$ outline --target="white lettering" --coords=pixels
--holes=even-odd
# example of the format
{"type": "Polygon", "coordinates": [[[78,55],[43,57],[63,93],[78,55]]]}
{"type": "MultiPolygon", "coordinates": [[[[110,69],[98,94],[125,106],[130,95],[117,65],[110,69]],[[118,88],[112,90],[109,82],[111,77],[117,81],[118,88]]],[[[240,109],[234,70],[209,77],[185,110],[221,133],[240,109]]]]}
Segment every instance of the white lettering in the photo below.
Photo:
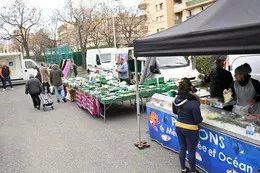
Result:
{"type": "Polygon", "coordinates": [[[165,130],[163,126],[161,125],[160,124],[160,129],[163,134],[165,130]]]}
{"type": "Polygon", "coordinates": [[[200,141],[197,146],[197,147],[200,151],[202,148],[201,143],[200,145],[200,141]]]}
{"type": "Polygon", "coordinates": [[[200,129],[199,132],[200,139],[205,140],[209,139],[208,138],[208,135],[206,131],[204,129],[200,129]]]}
{"type": "Polygon", "coordinates": [[[218,145],[218,136],[216,133],[214,136],[214,134],[210,132],[209,134],[210,138],[210,142],[212,142],[213,141],[215,145],[218,145]]]}
{"type": "Polygon", "coordinates": [[[228,157],[227,156],[227,160],[226,158],[228,164],[230,164],[231,166],[232,162],[232,158],[228,157]]]}
{"type": "Polygon", "coordinates": [[[253,168],[251,166],[247,166],[247,173],[253,173],[253,168]]]}
{"type": "Polygon", "coordinates": [[[216,149],[214,149],[213,152],[213,156],[215,159],[216,155],[216,149]]]}
{"type": "Polygon", "coordinates": [[[202,149],[203,152],[207,152],[207,147],[205,146],[203,146],[202,149]]]}
{"type": "Polygon", "coordinates": [[[171,128],[167,127],[166,132],[166,134],[169,134],[173,136],[177,136],[175,131],[171,128]]]}
{"type": "MultiPolygon", "coordinates": [[[[227,162],[227,164],[232,165],[236,168],[238,168],[242,171],[246,172],[247,173],[253,173],[253,167],[245,164],[246,163],[239,163],[237,160],[237,156],[234,160],[230,157],[226,157],[224,153],[220,152],[219,155],[219,160],[223,162],[227,162]]],[[[209,153],[211,153],[210,151],[209,153]]]]}
{"type": "Polygon", "coordinates": [[[246,171],[246,165],[244,163],[240,163],[239,166],[240,169],[244,171],[246,171]]]}
{"type": "Polygon", "coordinates": [[[208,152],[209,156],[211,156],[211,158],[213,153],[212,149],[209,149],[208,152]]]}
{"type": "Polygon", "coordinates": [[[172,126],[175,126],[176,120],[174,117],[171,117],[172,121],[172,126]]]}
{"type": "Polygon", "coordinates": [[[220,143],[219,145],[223,150],[225,147],[224,142],[224,138],[225,137],[221,136],[219,138],[220,143]]]}
{"type": "Polygon", "coordinates": [[[233,164],[235,168],[238,168],[238,161],[236,159],[238,158],[235,158],[235,160],[233,160],[233,164]]]}
{"type": "Polygon", "coordinates": [[[221,152],[219,154],[219,158],[223,163],[226,159],[225,155],[221,152]]]}
{"type": "Polygon", "coordinates": [[[199,135],[200,139],[206,141],[204,140],[209,140],[209,142],[213,143],[223,149],[225,148],[224,141],[224,137],[222,136],[217,135],[219,134],[215,134],[211,132],[207,133],[208,132],[203,129],[200,129],[199,131],[199,135]]]}

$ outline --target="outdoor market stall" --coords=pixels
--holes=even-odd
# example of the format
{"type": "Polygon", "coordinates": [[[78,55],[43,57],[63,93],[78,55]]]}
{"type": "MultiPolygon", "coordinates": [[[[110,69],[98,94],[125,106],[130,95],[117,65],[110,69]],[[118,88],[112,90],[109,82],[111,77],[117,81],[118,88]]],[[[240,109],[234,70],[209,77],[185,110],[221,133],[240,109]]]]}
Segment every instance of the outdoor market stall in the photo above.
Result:
{"type": "MultiPolygon", "coordinates": [[[[113,75],[112,73],[104,71],[101,74],[93,73],[87,76],[66,79],[64,82],[67,88],[74,90],[76,93],[76,103],[81,107],[89,111],[93,115],[99,115],[105,119],[106,119],[106,112],[109,107],[113,104],[117,103],[121,103],[124,101],[130,101],[135,100],[136,93],[136,89],[134,85],[128,85],[124,82],[119,83],[117,79],[113,75]]],[[[163,78],[161,78],[157,81],[156,77],[155,79],[147,79],[144,84],[139,86],[138,91],[140,91],[141,104],[144,98],[149,98],[155,93],[163,93],[172,90],[176,90],[177,86],[175,82],[165,82],[163,78]]]]}
{"type": "MultiPolygon", "coordinates": [[[[203,118],[203,122],[199,127],[200,138],[196,153],[197,165],[202,169],[207,172],[213,173],[226,172],[230,169],[238,172],[257,173],[260,166],[260,162],[259,158],[260,152],[260,118],[256,121],[247,116],[240,116],[234,113],[217,108],[202,104],[201,106],[201,110],[203,118]]],[[[159,94],[155,94],[152,98],[150,102],[147,103],[147,115],[149,119],[148,125],[151,139],[159,143],[163,146],[177,152],[179,151],[178,139],[175,130],[175,123],[178,116],[172,113],[172,107],[173,97],[166,96],[159,94]]]]}
{"type": "MultiPolygon", "coordinates": [[[[260,12],[260,0],[219,0],[202,12],[181,24],[145,38],[138,39],[134,41],[134,49],[135,57],[151,57],[181,55],[203,55],[236,54],[247,54],[260,53],[260,36],[260,20],[259,16],[260,12]]],[[[198,165],[204,170],[211,173],[228,172],[241,172],[257,173],[260,165],[258,158],[260,154],[260,142],[259,129],[253,134],[254,129],[252,125],[248,125],[246,120],[231,118],[224,118],[229,117],[230,112],[209,107],[205,105],[201,107],[204,118],[204,122],[200,127],[200,142],[197,148],[197,155],[198,165]],[[220,121],[227,121],[230,123],[224,123],[220,121]],[[210,115],[214,115],[214,121],[210,115]],[[245,126],[249,127],[246,130],[245,126]]],[[[161,106],[155,106],[151,102],[147,104],[147,114],[150,118],[149,123],[150,134],[151,138],[156,140],[163,145],[178,152],[178,144],[175,132],[175,125],[176,117],[172,113],[171,104],[173,100],[169,100],[164,104],[168,105],[168,109],[161,108],[161,106]]],[[[167,101],[167,98],[162,99],[167,101]]],[[[138,109],[137,114],[139,115],[138,109]]]]}

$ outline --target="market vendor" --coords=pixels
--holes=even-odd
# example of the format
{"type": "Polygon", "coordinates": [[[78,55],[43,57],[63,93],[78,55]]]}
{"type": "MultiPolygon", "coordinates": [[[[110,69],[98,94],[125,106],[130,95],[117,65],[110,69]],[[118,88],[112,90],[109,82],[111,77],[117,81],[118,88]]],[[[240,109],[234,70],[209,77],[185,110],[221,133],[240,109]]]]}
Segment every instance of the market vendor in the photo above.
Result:
{"type": "Polygon", "coordinates": [[[210,83],[210,96],[213,98],[217,98],[222,100],[223,102],[223,91],[226,89],[230,88],[233,82],[233,78],[231,73],[223,68],[224,66],[224,61],[222,57],[223,56],[221,56],[216,59],[216,68],[211,71],[211,73],[204,78],[204,82],[209,83],[210,83]]]}
{"type": "Polygon", "coordinates": [[[232,86],[231,88],[233,93],[233,97],[237,103],[237,104],[241,106],[245,106],[250,105],[249,112],[251,114],[260,114],[260,83],[258,80],[251,78],[250,74],[252,70],[249,64],[245,63],[235,69],[235,76],[236,80],[232,86]]]}
{"type": "Polygon", "coordinates": [[[129,77],[128,66],[127,62],[125,62],[124,58],[120,58],[119,65],[119,69],[115,71],[117,71],[119,75],[118,74],[120,82],[126,81],[125,82],[129,83],[129,77]]]}

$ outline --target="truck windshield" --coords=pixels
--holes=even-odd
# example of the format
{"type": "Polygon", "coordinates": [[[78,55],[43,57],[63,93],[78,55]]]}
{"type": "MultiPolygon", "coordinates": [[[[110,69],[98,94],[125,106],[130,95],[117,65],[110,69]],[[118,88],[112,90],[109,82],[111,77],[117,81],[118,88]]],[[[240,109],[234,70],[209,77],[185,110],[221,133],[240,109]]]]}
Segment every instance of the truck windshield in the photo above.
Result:
{"type": "Polygon", "coordinates": [[[111,61],[111,54],[100,54],[100,58],[102,63],[110,63],[111,61]]]}
{"type": "Polygon", "coordinates": [[[164,57],[156,57],[158,64],[161,67],[181,67],[188,66],[188,64],[186,60],[183,56],[166,56],[164,57]]]}

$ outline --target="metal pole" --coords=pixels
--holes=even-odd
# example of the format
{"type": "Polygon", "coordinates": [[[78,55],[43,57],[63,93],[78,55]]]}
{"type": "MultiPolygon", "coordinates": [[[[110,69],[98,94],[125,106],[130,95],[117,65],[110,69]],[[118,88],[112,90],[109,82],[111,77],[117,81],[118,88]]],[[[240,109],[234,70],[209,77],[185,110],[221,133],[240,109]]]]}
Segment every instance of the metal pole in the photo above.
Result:
{"type": "Polygon", "coordinates": [[[141,132],[140,115],[140,105],[139,88],[138,71],[137,59],[135,56],[134,61],[135,71],[136,87],[136,101],[137,117],[138,130],[139,136],[139,141],[136,143],[135,144],[136,147],[140,149],[149,148],[150,146],[147,142],[143,141],[142,142],[141,136],[141,132]]]}
{"type": "Polygon", "coordinates": [[[139,133],[139,143],[141,143],[141,134],[140,119],[140,106],[139,102],[140,104],[139,99],[140,101],[139,94],[139,86],[138,73],[137,58],[134,58],[135,73],[136,87],[136,100],[137,116],[138,129],[139,133]]]}
{"type": "Polygon", "coordinates": [[[113,5],[112,0],[111,1],[111,3],[112,7],[110,8],[112,17],[113,33],[114,43],[114,47],[117,48],[116,41],[115,27],[115,21],[114,17],[113,10],[112,11],[113,5]]]}

